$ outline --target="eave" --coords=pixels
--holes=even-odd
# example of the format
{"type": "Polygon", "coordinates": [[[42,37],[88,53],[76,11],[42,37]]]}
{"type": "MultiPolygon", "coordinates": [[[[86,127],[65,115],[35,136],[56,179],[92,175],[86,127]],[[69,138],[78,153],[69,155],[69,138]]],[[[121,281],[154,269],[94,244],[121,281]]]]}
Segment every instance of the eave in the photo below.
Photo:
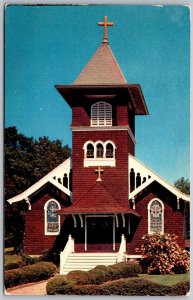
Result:
{"type": "Polygon", "coordinates": [[[93,101],[93,99],[96,101],[96,97],[101,95],[111,98],[111,102],[116,101],[114,96],[125,95],[129,99],[131,99],[136,115],[148,115],[149,113],[145,101],[141,88],[139,84],[120,84],[88,85],[78,85],[72,84],[74,85],[57,85],[55,86],[58,91],[62,96],[71,108],[75,105],[83,104],[82,101],[93,101]],[[87,97],[90,95],[92,97],[87,97]],[[95,98],[92,98],[93,95],[95,98]]]}

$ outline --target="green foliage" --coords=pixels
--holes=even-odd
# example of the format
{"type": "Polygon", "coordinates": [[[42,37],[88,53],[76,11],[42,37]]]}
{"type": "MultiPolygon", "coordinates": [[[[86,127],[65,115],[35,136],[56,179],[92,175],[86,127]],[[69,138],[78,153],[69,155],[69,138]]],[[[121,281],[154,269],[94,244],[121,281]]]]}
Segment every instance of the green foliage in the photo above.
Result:
{"type": "Polygon", "coordinates": [[[15,254],[11,255],[9,254],[5,254],[5,270],[9,270],[14,269],[21,267],[25,265],[25,263],[21,255],[17,255],[15,254]]]}
{"type": "Polygon", "coordinates": [[[186,178],[182,177],[174,182],[174,186],[182,192],[188,195],[190,195],[190,183],[189,179],[184,179],[186,178]]]}
{"type": "Polygon", "coordinates": [[[106,266],[100,265],[92,269],[87,272],[78,270],[69,272],[66,276],[60,276],[62,275],[56,276],[50,280],[47,286],[47,294],[66,294],[71,295],[75,294],[80,295],[99,295],[99,289],[95,286],[98,286],[107,281],[125,277],[137,277],[141,269],[137,262],[133,261],[132,262],[122,263],[118,263],[110,266],[106,266]],[[93,286],[95,287],[93,291],[88,290],[93,286]]]}
{"type": "Polygon", "coordinates": [[[68,145],[62,146],[62,142],[59,140],[51,141],[46,137],[41,137],[37,140],[32,139],[34,138],[29,138],[22,134],[18,133],[16,127],[5,128],[5,149],[4,147],[5,155],[5,198],[7,199],[12,197],[22,192],[36,182],[61,163],[71,155],[71,150],[68,145]]]}
{"type": "Polygon", "coordinates": [[[53,263],[45,262],[38,262],[38,263],[20,268],[12,270],[5,271],[4,281],[5,285],[5,289],[6,288],[30,282],[38,281],[42,280],[47,279],[56,272],[56,267],[53,263]]]}
{"type": "Polygon", "coordinates": [[[5,254],[5,270],[10,270],[20,268],[24,266],[33,264],[37,263],[40,259],[41,258],[37,258],[31,257],[25,254],[18,254],[20,255],[14,254],[5,254]]]}
{"type": "Polygon", "coordinates": [[[88,272],[83,271],[79,270],[74,270],[76,271],[72,271],[68,273],[66,277],[67,277],[67,279],[72,281],[76,283],[77,284],[82,284],[82,285],[90,283],[89,275],[88,272]]]}
{"type": "MultiPolygon", "coordinates": [[[[51,141],[46,137],[41,137],[37,140],[25,136],[25,135],[18,133],[16,127],[5,128],[4,141],[4,161],[5,171],[4,175],[5,193],[5,199],[8,199],[19,194],[41,179],[44,176],[60,164],[71,155],[71,150],[68,145],[62,146],[62,142],[59,140],[51,141]]],[[[15,246],[16,251],[20,253],[23,240],[23,234],[25,225],[24,220],[24,214],[27,207],[26,203],[22,202],[10,205],[5,201],[5,247],[11,246],[15,246]]]]}
{"type": "Polygon", "coordinates": [[[112,265],[111,264],[111,268],[116,270],[118,271],[115,279],[123,278],[136,277],[137,277],[140,272],[141,274],[141,268],[139,264],[137,262],[133,261],[129,261],[127,262],[122,262],[112,265]]]}
{"type": "Polygon", "coordinates": [[[71,282],[64,276],[57,276],[49,281],[46,288],[47,290],[47,294],[52,295],[97,295],[109,295],[132,296],[142,296],[146,295],[157,296],[163,296],[168,295],[172,296],[181,295],[186,295],[189,290],[190,286],[189,287],[189,282],[182,282],[177,284],[173,286],[166,286],[155,283],[147,280],[135,278],[120,279],[115,281],[109,281],[100,285],[88,284],[90,285],[76,285],[71,282]]]}
{"type": "Polygon", "coordinates": [[[46,291],[48,295],[55,295],[60,294],[64,295],[71,294],[72,288],[74,284],[74,282],[66,278],[68,277],[64,276],[58,275],[53,278],[54,279],[49,280],[49,281],[46,286],[46,291]]]}
{"type": "Polygon", "coordinates": [[[137,253],[141,254],[143,258],[141,262],[143,266],[147,267],[147,272],[150,274],[166,274],[181,273],[185,273],[189,271],[190,263],[190,259],[189,252],[180,248],[176,241],[178,236],[174,235],[166,234],[148,234],[143,237],[143,243],[136,250],[137,253]]]}

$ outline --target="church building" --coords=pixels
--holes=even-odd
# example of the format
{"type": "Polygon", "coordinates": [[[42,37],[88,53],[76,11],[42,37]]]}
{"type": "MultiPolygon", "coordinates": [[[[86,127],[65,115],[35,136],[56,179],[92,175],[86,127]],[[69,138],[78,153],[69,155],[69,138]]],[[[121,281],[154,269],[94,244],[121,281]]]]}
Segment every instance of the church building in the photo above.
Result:
{"type": "Polygon", "coordinates": [[[71,270],[76,269],[87,270],[98,264],[110,264],[135,258],[141,258],[134,250],[142,241],[142,235],[156,233],[168,233],[177,235],[179,245],[185,249],[188,234],[186,224],[190,198],[177,189],[141,162],[135,156],[135,115],[148,115],[148,110],[140,84],[128,84],[109,45],[107,34],[107,27],[114,25],[104,17],[104,21],[97,24],[104,27],[104,37],[102,43],[78,77],[71,85],[56,85],[57,90],[72,110],[72,156],[24,192],[8,200],[10,204],[25,200],[29,207],[25,217],[25,253],[32,255],[40,255],[52,250],[60,252],[60,273],[65,274],[71,270]]]}

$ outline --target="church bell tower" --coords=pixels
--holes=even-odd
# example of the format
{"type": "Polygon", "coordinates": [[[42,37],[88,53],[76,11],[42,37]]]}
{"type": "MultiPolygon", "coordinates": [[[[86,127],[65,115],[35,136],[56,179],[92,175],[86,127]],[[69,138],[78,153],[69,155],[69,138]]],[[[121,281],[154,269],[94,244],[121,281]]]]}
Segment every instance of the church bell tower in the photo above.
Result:
{"type": "MultiPolygon", "coordinates": [[[[107,30],[108,26],[113,26],[113,22],[108,22],[107,17],[104,17],[104,22],[98,22],[98,26],[104,26],[104,36],[101,44],[93,56],[72,85],[57,85],[56,88],[68,104],[72,109],[72,167],[73,173],[72,188],[73,194],[71,203],[75,203],[81,199],[92,189],[96,182],[101,183],[122,206],[128,207],[128,153],[135,155],[135,115],[146,115],[148,112],[142,92],[139,84],[128,84],[113,54],[108,41],[107,30]]],[[[104,190],[97,189],[96,198],[100,198],[104,190]]]]}

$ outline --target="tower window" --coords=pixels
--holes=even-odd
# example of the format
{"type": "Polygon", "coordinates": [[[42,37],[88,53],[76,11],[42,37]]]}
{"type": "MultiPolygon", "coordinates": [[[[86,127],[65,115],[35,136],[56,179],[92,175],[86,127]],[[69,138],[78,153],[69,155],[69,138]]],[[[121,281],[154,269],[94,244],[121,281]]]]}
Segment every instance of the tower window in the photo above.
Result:
{"type": "Polygon", "coordinates": [[[97,143],[97,158],[102,158],[103,156],[103,146],[100,142],[98,145],[97,143]]]}
{"type": "Polygon", "coordinates": [[[91,126],[112,126],[112,106],[109,104],[105,102],[101,102],[101,101],[96,103],[91,106],[91,126]]]}
{"type": "Polygon", "coordinates": [[[97,166],[107,166],[114,167],[116,166],[115,151],[116,147],[113,141],[109,140],[108,140],[104,142],[100,140],[94,142],[90,140],[85,143],[83,147],[84,153],[84,167],[97,166]]]}
{"type": "Polygon", "coordinates": [[[148,233],[163,233],[164,231],[164,207],[162,201],[161,201],[158,199],[154,199],[150,201],[148,205],[148,233]]]}
{"type": "Polygon", "coordinates": [[[109,158],[113,158],[113,145],[110,143],[109,142],[106,146],[106,157],[109,158]]]}
{"type": "Polygon", "coordinates": [[[87,146],[87,150],[86,157],[89,158],[94,158],[94,147],[90,142],[87,146]]]}

